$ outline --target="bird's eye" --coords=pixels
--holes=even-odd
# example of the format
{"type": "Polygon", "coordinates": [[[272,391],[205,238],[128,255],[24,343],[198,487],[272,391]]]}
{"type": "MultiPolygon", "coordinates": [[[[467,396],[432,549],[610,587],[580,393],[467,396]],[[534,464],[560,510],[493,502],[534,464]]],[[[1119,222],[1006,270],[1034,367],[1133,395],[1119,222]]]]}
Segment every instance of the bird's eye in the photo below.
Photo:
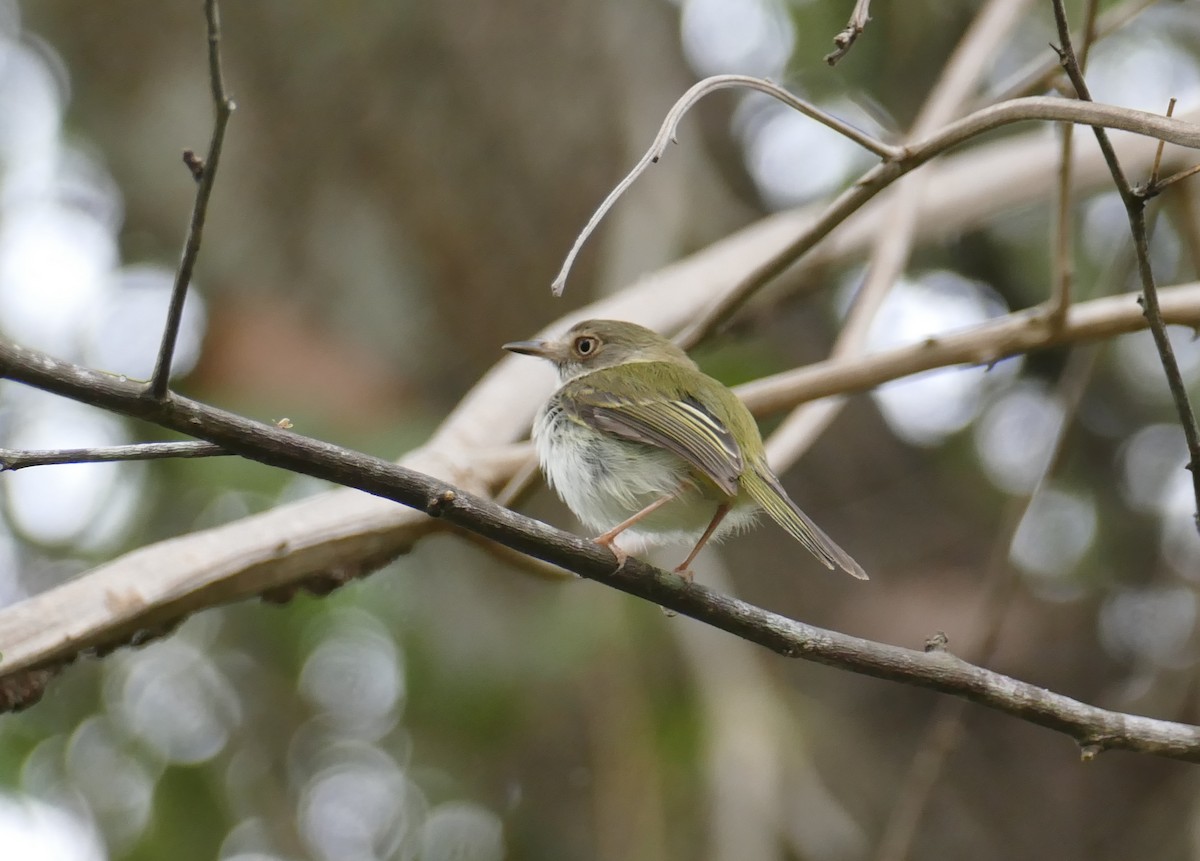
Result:
{"type": "Polygon", "coordinates": [[[581,336],[574,341],[574,349],[577,354],[582,357],[586,357],[594,352],[598,346],[598,340],[590,336],[581,336]]]}

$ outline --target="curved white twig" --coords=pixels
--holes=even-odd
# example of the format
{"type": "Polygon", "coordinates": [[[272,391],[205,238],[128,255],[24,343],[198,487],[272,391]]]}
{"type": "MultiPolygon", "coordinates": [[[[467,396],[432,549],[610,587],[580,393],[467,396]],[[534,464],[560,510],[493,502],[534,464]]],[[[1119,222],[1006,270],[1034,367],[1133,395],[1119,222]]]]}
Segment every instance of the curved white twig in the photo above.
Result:
{"type": "Polygon", "coordinates": [[[886,144],[823,111],[768,80],[748,76],[731,74],[709,77],[692,86],[673,106],[666,116],[650,147],[634,167],[613,189],[595,211],[576,239],[552,285],[553,295],[561,295],[577,254],[601,220],[624,193],[650,165],[656,163],[666,151],[668,143],[677,143],[676,133],[678,125],[689,110],[703,97],[718,90],[737,87],[743,87],[765,93],[834,130],[885,160],[898,157],[901,153],[900,148],[886,144]]]}

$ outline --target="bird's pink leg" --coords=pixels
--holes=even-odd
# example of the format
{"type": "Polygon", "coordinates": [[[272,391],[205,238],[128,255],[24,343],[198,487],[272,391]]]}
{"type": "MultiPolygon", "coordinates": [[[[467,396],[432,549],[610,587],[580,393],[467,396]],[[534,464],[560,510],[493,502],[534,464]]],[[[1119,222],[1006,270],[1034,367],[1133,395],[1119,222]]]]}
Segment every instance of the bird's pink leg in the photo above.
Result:
{"type": "Polygon", "coordinates": [[[693,575],[689,567],[700,551],[729,512],[731,505],[723,502],[718,508],[712,520],[684,562],[674,569],[674,573],[691,582],[693,575]]]}
{"type": "Polygon", "coordinates": [[[618,559],[618,571],[625,563],[629,554],[617,546],[614,541],[621,533],[678,496],[683,489],[682,488],[653,502],[624,521],[594,539],[595,543],[608,547],[618,559]]]}

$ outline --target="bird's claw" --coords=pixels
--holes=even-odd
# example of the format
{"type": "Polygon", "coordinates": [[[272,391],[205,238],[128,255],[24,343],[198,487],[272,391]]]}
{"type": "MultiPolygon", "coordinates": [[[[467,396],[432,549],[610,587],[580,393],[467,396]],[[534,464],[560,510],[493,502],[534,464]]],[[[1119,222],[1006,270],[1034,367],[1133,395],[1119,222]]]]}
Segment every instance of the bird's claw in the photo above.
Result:
{"type": "Polygon", "coordinates": [[[693,571],[689,568],[682,566],[673,569],[673,573],[680,577],[688,583],[692,584],[694,577],[693,571]]]}
{"type": "Polygon", "coordinates": [[[612,538],[607,538],[603,535],[594,539],[595,543],[608,549],[616,557],[618,564],[614,573],[622,570],[629,558],[629,554],[617,545],[615,543],[612,538]]]}

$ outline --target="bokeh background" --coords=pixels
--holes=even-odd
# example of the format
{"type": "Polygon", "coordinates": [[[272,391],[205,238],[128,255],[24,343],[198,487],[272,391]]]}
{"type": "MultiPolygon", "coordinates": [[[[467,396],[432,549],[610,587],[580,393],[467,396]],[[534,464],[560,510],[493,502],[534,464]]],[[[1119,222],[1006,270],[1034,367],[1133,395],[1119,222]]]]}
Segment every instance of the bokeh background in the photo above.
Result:
{"type": "MultiPolygon", "coordinates": [[[[970,706],[955,734],[937,695],[780,658],[591,583],[539,579],[443,535],[360,583],[280,607],[251,603],[199,613],[170,638],[69,668],[29,712],[0,717],[0,857],[14,861],[488,859],[1200,858],[1200,774],[1193,766],[1116,753],[1084,765],[1070,739],[970,706]],[[913,778],[934,725],[950,740],[935,771],[913,778]]],[[[882,135],[907,128],[979,3],[882,4],[861,43],[833,70],[821,61],[852,4],[795,0],[447,0],[419,3],[225,2],[225,72],[236,105],[182,339],[177,384],[186,393],[263,419],[287,415],[306,433],[392,457],[419,443],[511,340],[771,212],[828,198],[871,163],[850,145],[776,103],[726,92],[707,100],[686,120],[678,147],[633,190],[584,252],[565,300],[552,300],[547,286],[586,216],[643,151],[673,100],[701,76],[727,71],[764,75],[882,135]]],[[[700,578],[790,616],[857,635],[918,648],[936,630],[996,669],[1106,707],[1196,723],[1199,554],[1183,444],[1149,338],[1143,334],[974,369],[941,371],[858,396],[786,479],[803,506],[874,575],[868,586],[829,576],[772,527],[732,541],[701,560],[700,578]]],[[[6,337],[130,377],[148,376],[194,189],[178,153],[206,148],[211,122],[201,3],[0,1],[0,328],[6,337]]],[[[153,540],[202,528],[320,490],[320,484],[253,464],[222,460],[38,468],[0,478],[0,603],[10,604],[153,540]]],[[[871,348],[901,344],[1043,301],[1051,282],[1049,188],[1046,204],[1003,212],[968,232],[949,224],[917,252],[878,317],[871,348]]],[[[1092,51],[1090,74],[1096,98],[1155,111],[1200,97],[1200,17],[1194,3],[1162,0],[1092,51]]],[[[824,357],[862,271],[861,262],[822,271],[822,288],[760,308],[698,356],[730,383],[824,357]]],[[[17,449],[157,439],[157,431],[0,382],[0,444],[17,449]]],[[[1076,282],[1083,298],[1132,289],[1132,260],[1120,202],[1104,192],[1078,200],[1076,282]]],[[[1154,208],[1154,261],[1161,284],[1197,278],[1194,192],[1183,186],[1154,208]]],[[[1049,4],[1038,2],[989,64],[979,96],[995,91],[1055,40],[1049,4]]],[[[1173,332],[1186,376],[1199,396],[1200,350],[1187,330],[1173,332]]],[[[543,488],[525,509],[564,526],[571,518],[543,488]]]]}

